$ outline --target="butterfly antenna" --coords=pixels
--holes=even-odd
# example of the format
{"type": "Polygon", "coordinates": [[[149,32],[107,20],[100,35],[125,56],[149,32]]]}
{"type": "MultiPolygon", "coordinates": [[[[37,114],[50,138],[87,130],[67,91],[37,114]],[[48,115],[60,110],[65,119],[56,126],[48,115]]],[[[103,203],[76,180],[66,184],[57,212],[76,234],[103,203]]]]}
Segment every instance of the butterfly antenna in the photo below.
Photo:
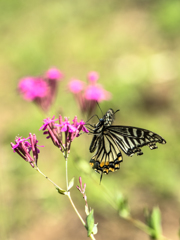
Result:
{"type": "MultiPolygon", "coordinates": [[[[87,122],[95,116],[99,119],[97,120],[101,120],[99,118],[96,114],[92,116],[85,122],[87,122]]],[[[97,104],[102,113],[103,116],[102,108],[101,110],[99,103],[96,101],[97,104]]]]}
{"type": "Polygon", "coordinates": [[[114,114],[118,112],[119,111],[121,110],[119,109],[115,111],[114,114]]]}
{"type": "Polygon", "coordinates": [[[101,111],[102,115],[104,115],[100,106],[97,100],[96,102],[98,106],[101,111]]]}
{"type": "Polygon", "coordinates": [[[92,116],[86,121],[86,123],[91,120],[95,115],[98,119],[99,121],[99,118],[96,114],[92,116]]]}

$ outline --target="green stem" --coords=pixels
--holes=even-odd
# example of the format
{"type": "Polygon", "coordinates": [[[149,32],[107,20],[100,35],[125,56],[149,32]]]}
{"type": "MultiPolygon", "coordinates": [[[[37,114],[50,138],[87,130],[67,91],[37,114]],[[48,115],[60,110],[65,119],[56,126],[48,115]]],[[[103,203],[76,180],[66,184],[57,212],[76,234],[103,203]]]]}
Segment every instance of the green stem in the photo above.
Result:
{"type": "Polygon", "coordinates": [[[123,218],[127,220],[130,222],[135,226],[143,231],[149,235],[150,232],[150,228],[145,224],[138,220],[134,219],[130,216],[125,217],[123,218]]]}
{"type": "MultiPolygon", "coordinates": [[[[86,228],[86,224],[85,222],[78,211],[73,202],[69,191],[67,190],[67,192],[64,192],[64,196],[65,195],[68,197],[71,204],[76,213],[81,221],[84,227],[86,228]]],[[[49,181],[57,188],[63,191],[65,190],[62,189],[49,178],[42,172],[41,171],[37,166],[35,169],[36,170],[49,181]]],[[[68,190],[68,168],[67,161],[68,163],[67,158],[67,153],[66,151],[64,156],[66,161],[66,180],[67,188],[68,190]]],[[[93,234],[91,234],[90,237],[92,240],[97,240],[95,239],[93,234]]]]}
{"type": "MultiPolygon", "coordinates": [[[[66,164],[66,181],[67,191],[65,195],[68,197],[71,204],[74,210],[82,223],[85,228],[86,228],[86,224],[85,222],[78,211],[76,207],[77,206],[75,206],[70,194],[70,191],[68,191],[68,183],[69,185],[68,180],[68,152],[67,147],[64,153],[64,156],[66,164]]],[[[93,240],[97,240],[95,239],[93,234],[92,233],[89,237],[93,240]]]]}
{"type": "Polygon", "coordinates": [[[65,162],[66,168],[65,166],[66,170],[66,186],[68,192],[68,184],[69,186],[68,179],[68,160],[67,151],[66,149],[64,154],[65,162]]]}
{"type": "Polygon", "coordinates": [[[107,193],[106,194],[106,198],[114,209],[117,210],[118,210],[117,205],[115,202],[110,196],[112,196],[112,193],[106,188],[102,182],[101,183],[103,190],[103,192],[107,193]]]}
{"type": "Polygon", "coordinates": [[[48,177],[42,172],[41,171],[38,167],[34,168],[43,176],[55,186],[55,187],[61,189],[59,190],[64,190],[62,189],[56,184],[48,177]]]}
{"type": "MultiPolygon", "coordinates": [[[[146,234],[150,235],[150,232],[151,230],[147,225],[140,221],[132,218],[131,216],[124,217],[120,216],[124,219],[130,222],[139,229],[146,233],[146,234]]],[[[115,201],[110,198],[111,194],[111,193],[102,183],[102,186],[104,190],[104,193],[105,191],[107,196],[106,198],[114,209],[117,210],[118,210],[117,203],[116,205],[115,201]]],[[[163,235],[161,235],[161,239],[164,240],[171,240],[163,235]]]]}
{"type": "MultiPolygon", "coordinates": [[[[138,220],[134,219],[130,216],[123,218],[129,221],[135,226],[149,235],[151,229],[145,224],[138,220]]],[[[170,240],[170,239],[166,237],[163,235],[162,236],[161,234],[160,239],[165,240],[170,240]]]]}
{"type": "MultiPolygon", "coordinates": [[[[78,216],[80,220],[86,229],[86,223],[85,222],[78,211],[74,204],[70,195],[70,193],[69,191],[67,195],[73,208],[78,216]]],[[[91,234],[90,237],[92,240],[96,240],[93,234],[91,234]]]]}
{"type": "Polygon", "coordinates": [[[86,225],[85,221],[83,219],[75,206],[73,202],[71,196],[69,191],[67,195],[69,199],[71,204],[79,218],[84,226],[85,228],[86,225]]]}

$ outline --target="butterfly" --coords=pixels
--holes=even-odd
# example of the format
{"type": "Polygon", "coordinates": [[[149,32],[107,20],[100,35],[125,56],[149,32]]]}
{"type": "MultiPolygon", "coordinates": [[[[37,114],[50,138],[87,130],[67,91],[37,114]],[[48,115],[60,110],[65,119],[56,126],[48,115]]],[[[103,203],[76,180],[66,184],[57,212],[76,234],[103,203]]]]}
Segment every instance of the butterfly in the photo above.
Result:
{"type": "Polygon", "coordinates": [[[151,150],[155,149],[157,148],[156,143],[166,144],[166,141],[161,136],[151,131],[141,128],[129,126],[112,125],[115,118],[115,114],[118,110],[114,113],[113,109],[109,109],[104,116],[100,119],[98,123],[94,125],[88,124],[87,125],[89,132],[93,134],[92,141],[90,145],[89,151],[94,154],[90,161],[91,167],[97,172],[101,174],[100,182],[102,179],[102,175],[110,172],[114,172],[120,168],[120,163],[124,160],[121,153],[121,149],[127,156],[133,156],[136,152],[138,156],[143,154],[141,147],[148,145],[151,150]]]}

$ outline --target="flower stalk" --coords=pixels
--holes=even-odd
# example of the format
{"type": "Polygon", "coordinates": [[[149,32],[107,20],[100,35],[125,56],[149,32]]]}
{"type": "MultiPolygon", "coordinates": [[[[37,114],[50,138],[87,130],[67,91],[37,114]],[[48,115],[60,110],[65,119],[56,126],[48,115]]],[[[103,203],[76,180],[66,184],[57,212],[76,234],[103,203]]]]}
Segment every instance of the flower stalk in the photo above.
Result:
{"type": "MultiPolygon", "coordinates": [[[[80,131],[88,132],[85,126],[85,122],[81,120],[79,123],[76,116],[71,124],[66,116],[63,122],[61,115],[57,120],[54,115],[54,117],[44,119],[42,127],[40,128],[47,137],[48,139],[50,138],[55,146],[59,148],[63,155],[65,160],[66,190],[65,190],[60,187],[42,172],[39,168],[37,162],[40,151],[38,148],[39,146],[37,145],[38,141],[35,134],[30,133],[28,138],[16,137],[15,139],[15,143],[11,143],[11,146],[14,152],[18,153],[18,155],[26,161],[30,163],[33,168],[50,182],[55,187],[59,194],[66,195],[68,198],[74,210],[85,228],[88,230],[87,224],[85,222],[78,211],[71,197],[70,190],[74,183],[74,178],[69,183],[68,176],[68,159],[70,151],[71,143],[75,138],[80,136],[80,131]],[[55,122],[59,120],[56,124],[55,122]]],[[[91,239],[95,240],[92,230],[88,235],[91,239]]],[[[45,146],[40,146],[43,147],[45,146]]]]}

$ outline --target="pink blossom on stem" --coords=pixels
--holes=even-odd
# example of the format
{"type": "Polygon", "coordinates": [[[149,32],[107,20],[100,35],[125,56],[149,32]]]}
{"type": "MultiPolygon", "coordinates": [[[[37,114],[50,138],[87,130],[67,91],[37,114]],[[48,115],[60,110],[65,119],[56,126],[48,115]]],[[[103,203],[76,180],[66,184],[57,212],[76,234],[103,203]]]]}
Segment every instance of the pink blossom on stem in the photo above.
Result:
{"type": "Polygon", "coordinates": [[[86,124],[84,123],[86,122],[82,121],[79,123],[77,122],[77,118],[76,116],[73,120],[73,123],[70,123],[70,122],[66,116],[63,122],[62,118],[60,114],[59,118],[54,120],[54,116],[52,119],[48,118],[44,119],[44,123],[40,128],[39,130],[43,129],[42,130],[45,132],[43,133],[48,135],[47,138],[51,138],[51,139],[55,146],[57,146],[62,152],[67,151],[69,152],[70,150],[71,143],[74,139],[80,135],[79,132],[82,131],[86,132],[87,133],[88,131],[84,125],[86,124]],[[59,120],[59,124],[54,122],[58,120],[59,120]]]}
{"type": "Polygon", "coordinates": [[[40,128],[39,130],[43,129],[43,132],[47,127],[47,126],[51,124],[52,122],[54,125],[55,121],[59,120],[57,119],[54,120],[55,116],[53,116],[51,120],[51,118],[47,118],[43,120],[43,124],[44,123],[40,128]]]}
{"type": "Polygon", "coordinates": [[[85,126],[85,122],[82,120],[78,123],[77,124],[77,128],[80,133],[81,129],[83,132],[88,133],[89,132],[85,126]]]}
{"type": "Polygon", "coordinates": [[[76,101],[77,101],[82,112],[85,112],[89,114],[90,116],[95,109],[97,105],[97,102],[102,102],[100,101],[108,100],[111,98],[111,94],[108,91],[104,90],[102,86],[96,83],[99,77],[98,73],[93,71],[88,73],[88,79],[90,83],[87,85],[83,82],[79,80],[75,79],[74,79],[70,81],[68,86],[71,93],[72,92],[74,94],[76,101]]]}
{"type": "MultiPolygon", "coordinates": [[[[11,146],[14,152],[18,153],[25,161],[29,162],[32,167],[35,168],[33,167],[37,166],[38,155],[40,152],[40,150],[36,147],[38,147],[37,142],[38,144],[37,138],[36,140],[36,136],[34,133],[33,135],[30,133],[28,138],[24,139],[26,138],[16,137],[15,140],[15,144],[11,142],[11,146]],[[32,151],[33,157],[30,155],[31,149],[32,151]],[[27,141],[30,139],[30,142],[27,141]]],[[[43,146],[39,146],[40,147],[45,147],[43,146]]]]}
{"type": "Polygon", "coordinates": [[[63,150],[61,138],[59,137],[56,124],[54,123],[59,119],[54,119],[55,117],[54,115],[51,120],[51,118],[47,118],[43,120],[43,124],[44,123],[40,128],[39,130],[43,130],[44,131],[43,134],[47,135],[46,139],[50,138],[53,141],[54,145],[61,149],[62,150],[63,150]]]}
{"type": "Polygon", "coordinates": [[[89,72],[88,75],[88,80],[92,83],[96,83],[96,82],[99,78],[99,74],[97,72],[93,71],[91,72],[89,72]]]}
{"type": "Polygon", "coordinates": [[[70,123],[67,118],[66,116],[65,119],[65,120],[62,124],[63,127],[61,128],[61,132],[67,132],[72,133],[77,131],[77,128],[70,124],[70,123]]]}
{"type": "Polygon", "coordinates": [[[97,85],[92,84],[94,85],[90,85],[86,88],[85,93],[85,98],[88,100],[94,100],[98,102],[100,102],[104,100],[109,100],[111,98],[111,94],[103,89],[100,85],[96,84],[97,85]]]}
{"type": "Polygon", "coordinates": [[[64,77],[63,76],[62,72],[57,69],[58,68],[52,67],[54,68],[50,68],[46,73],[46,78],[52,80],[60,80],[64,77]]]}
{"type": "Polygon", "coordinates": [[[63,74],[56,68],[50,68],[46,73],[44,78],[34,77],[28,77],[21,79],[18,85],[18,91],[22,94],[24,99],[30,101],[34,101],[43,111],[47,112],[54,101],[57,94],[58,85],[58,81],[56,80],[61,80],[63,76],[63,74]]]}
{"type": "Polygon", "coordinates": [[[47,86],[46,82],[43,81],[43,79],[30,77],[26,77],[26,78],[21,79],[18,86],[19,91],[23,96],[25,100],[31,101],[38,97],[42,98],[43,97],[46,95],[47,91],[47,86]]]}
{"type": "Polygon", "coordinates": [[[75,94],[79,93],[84,89],[85,83],[77,79],[73,79],[69,82],[68,86],[70,91],[75,94]]]}

